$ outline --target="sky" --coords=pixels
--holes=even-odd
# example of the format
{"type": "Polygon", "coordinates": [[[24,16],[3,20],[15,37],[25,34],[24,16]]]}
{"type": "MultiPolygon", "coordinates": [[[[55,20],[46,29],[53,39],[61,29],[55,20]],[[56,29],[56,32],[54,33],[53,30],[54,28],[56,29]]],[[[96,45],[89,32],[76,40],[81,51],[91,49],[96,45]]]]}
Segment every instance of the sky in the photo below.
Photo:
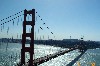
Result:
{"type": "MultiPolygon", "coordinates": [[[[49,35],[49,39],[61,40],[64,39],[69,39],[71,35],[72,40],[73,39],[79,39],[84,36],[84,40],[91,40],[100,41],[100,0],[0,0],[0,20],[16,13],[20,11],[25,9],[30,10],[34,8],[37,12],[36,17],[37,19],[35,25],[35,30],[37,39],[41,38],[39,37],[43,38],[44,35],[44,39],[48,39],[48,37],[49,35]],[[39,14],[43,20],[42,22],[38,16],[39,14]],[[42,27],[43,29],[42,31],[39,27],[42,27]],[[46,24],[47,25],[43,25],[44,21],[46,24]],[[53,32],[54,33],[53,35],[49,32],[53,32]],[[48,26],[50,29],[45,28],[48,26]],[[39,33],[38,31],[39,29],[39,33]]],[[[1,32],[0,30],[0,37],[12,37],[12,34],[15,39],[17,34],[19,35],[22,34],[22,21],[20,20],[19,26],[15,25],[13,27],[12,22],[5,24],[5,27],[3,31],[1,32]],[[9,33],[7,36],[7,29],[9,25],[9,33]]],[[[23,19],[23,15],[22,17],[18,19],[23,19]]],[[[14,21],[16,22],[19,20],[17,19],[14,21]]],[[[0,23],[0,24],[4,22],[2,21],[0,23]]],[[[3,21],[5,22],[6,21],[8,20],[3,21]]],[[[0,28],[1,30],[1,26],[0,28]]],[[[31,17],[30,18],[31,20],[31,17]]],[[[28,32],[28,29],[27,30],[28,32]]]]}

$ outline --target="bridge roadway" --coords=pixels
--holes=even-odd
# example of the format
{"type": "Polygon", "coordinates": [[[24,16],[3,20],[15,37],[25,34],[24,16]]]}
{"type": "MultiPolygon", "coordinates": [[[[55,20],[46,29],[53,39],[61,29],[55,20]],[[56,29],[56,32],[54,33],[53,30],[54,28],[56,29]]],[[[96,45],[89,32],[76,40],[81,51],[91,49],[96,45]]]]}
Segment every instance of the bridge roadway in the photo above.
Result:
{"type": "Polygon", "coordinates": [[[34,65],[33,63],[33,66],[36,66],[50,60],[53,58],[55,58],[61,55],[65,55],[64,54],[74,50],[79,48],[71,48],[71,49],[60,51],[56,53],[52,54],[39,58],[38,58],[34,60],[33,61],[34,65]]]}

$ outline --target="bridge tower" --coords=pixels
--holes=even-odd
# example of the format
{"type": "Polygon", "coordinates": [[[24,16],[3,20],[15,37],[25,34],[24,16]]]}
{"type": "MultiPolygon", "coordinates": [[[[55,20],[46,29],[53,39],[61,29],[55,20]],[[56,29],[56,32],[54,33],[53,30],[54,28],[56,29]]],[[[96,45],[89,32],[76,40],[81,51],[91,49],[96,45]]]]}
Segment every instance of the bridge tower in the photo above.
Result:
{"type": "Polygon", "coordinates": [[[23,28],[22,40],[22,44],[21,55],[21,65],[25,64],[25,52],[29,52],[30,53],[29,66],[33,66],[33,62],[34,48],[34,32],[35,18],[35,9],[29,10],[28,12],[25,8],[24,13],[24,15],[23,28]],[[26,37],[30,37],[31,41],[30,43],[30,47],[25,47],[26,39],[26,37]],[[26,33],[26,26],[28,25],[32,27],[31,30],[31,32],[30,33],[26,33]],[[30,15],[31,13],[32,17],[32,21],[27,21],[26,19],[28,13],[30,15]]]}

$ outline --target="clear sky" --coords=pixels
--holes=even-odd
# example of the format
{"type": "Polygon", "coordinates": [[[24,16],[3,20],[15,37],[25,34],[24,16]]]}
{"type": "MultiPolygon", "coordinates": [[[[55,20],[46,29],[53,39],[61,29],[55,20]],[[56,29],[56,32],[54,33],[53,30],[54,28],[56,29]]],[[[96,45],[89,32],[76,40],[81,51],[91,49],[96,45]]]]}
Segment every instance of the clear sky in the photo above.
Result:
{"type": "MultiPolygon", "coordinates": [[[[84,40],[93,40],[100,41],[100,0],[0,0],[0,19],[2,19],[14,14],[22,10],[27,9],[29,10],[35,8],[38,13],[46,24],[47,25],[43,25],[43,23],[38,17],[35,27],[35,31],[37,35],[38,39],[41,35],[41,39],[44,34],[44,38],[47,39],[49,34],[49,38],[53,39],[66,39],[70,38],[70,36],[75,39],[79,39],[83,36],[84,36],[84,40]],[[39,26],[43,27],[43,30],[41,30],[40,31],[39,26]],[[54,34],[53,36],[50,32],[52,31],[54,34]],[[46,29],[46,27],[47,26],[51,29],[46,29]],[[38,34],[38,30],[39,28],[39,32],[38,34]],[[54,37],[55,35],[55,38],[54,37]]],[[[4,31],[1,33],[0,31],[0,37],[11,37],[13,35],[16,39],[16,35],[17,33],[20,34],[22,33],[22,26],[20,21],[20,26],[12,26],[12,23],[7,23],[5,29],[4,27],[4,31]],[[9,36],[6,33],[6,32],[8,25],[10,25],[9,30],[9,36]]],[[[16,22],[18,21],[16,20],[15,20],[16,22]]],[[[2,20],[1,24],[3,22],[2,20]]],[[[23,18],[22,16],[21,18],[23,18]]]]}

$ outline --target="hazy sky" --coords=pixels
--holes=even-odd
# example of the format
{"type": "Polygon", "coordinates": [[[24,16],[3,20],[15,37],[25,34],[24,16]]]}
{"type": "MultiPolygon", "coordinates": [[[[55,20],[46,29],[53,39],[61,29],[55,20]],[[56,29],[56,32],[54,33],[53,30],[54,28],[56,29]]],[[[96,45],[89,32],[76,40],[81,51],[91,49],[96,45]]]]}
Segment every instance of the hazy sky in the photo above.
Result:
{"type": "MultiPolygon", "coordinates": [[[[84,40],[96,40],[96,41],[100,40],[100,0],[0,0],[0,19],[2,19],[14,14],[22,10],[27,9],[29,10],[35,8],[38,13],[41,17],[44,20],[42,21],[38,18],[35,26],[35,31],[38,38],[43,37],[44,34],[44,38],[47,39],[49,34],[49,38],[53,39],[66,39],[70,38],[71,35],[73,37],[71,38],[79,39],[83,36],[84,36],[84,40]],[[40,31],[39,26],[43,27],[43,30],[41,30],[40,31]],[[44,21],[46,24],[47,25],[43,25],[43,22],[44,21]],[[50,32],[52,31],[54,34],[53,36],[50,32]],[[51,29],[46,29],[46,27],[47,26],[51,29]],[[39,28],[39,32],[38,34],[38,30],[39,28]],[[55,38],[54,37],[55,35],[55,38]]],[[[0,31],[0,37],[11,37],[13,35],[16,39],[17,34],[17,32],[19,36],[22,32],[22,23],[20,20],[20,26],[12,25],[12,23],[8,23],[6,24],[3,32],[0,31]],[[7,35],[7,27],[10,26],[9,29],[9,35],[7,35]]],[[[2,23],[6,21],[8,21],[7,20],[0,22],[2,23]]],[[[15,21],[16,23],[18,19],[16,19],[15,21]]],[[[23,18],[22,16],[20,19],[23,18]]],[[[37,14],[36,15],[37,17],[37,14]]]]}

